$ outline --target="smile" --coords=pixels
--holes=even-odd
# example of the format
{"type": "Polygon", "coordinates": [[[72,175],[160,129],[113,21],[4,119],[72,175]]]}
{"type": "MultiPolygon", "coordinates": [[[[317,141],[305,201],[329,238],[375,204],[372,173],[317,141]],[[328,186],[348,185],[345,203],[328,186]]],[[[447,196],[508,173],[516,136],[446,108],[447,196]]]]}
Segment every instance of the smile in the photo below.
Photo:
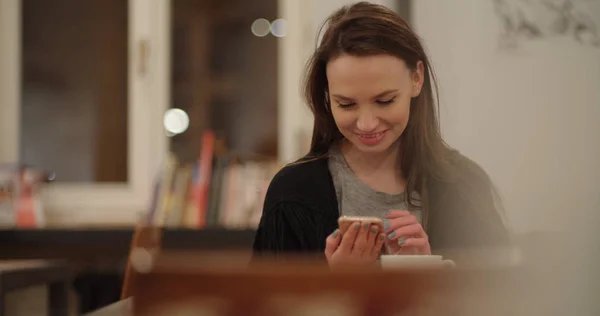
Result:
{"type": "Polygon", "coordinates": [[[366,134],[360,133],[356,133],[357,136],[360,142],[367,146],[373,146],[377,145],[383,140],[387,131],[388,130],[376,133],[370,133],[366,134]]]}
{"type": "Polygon", "coordinates": [[[357,136],[367,138],[377,138],[381,136],[386,132],[384,130],[383,132],[373,133],[368,134],[360,133],[356,133],[357,136]]]}

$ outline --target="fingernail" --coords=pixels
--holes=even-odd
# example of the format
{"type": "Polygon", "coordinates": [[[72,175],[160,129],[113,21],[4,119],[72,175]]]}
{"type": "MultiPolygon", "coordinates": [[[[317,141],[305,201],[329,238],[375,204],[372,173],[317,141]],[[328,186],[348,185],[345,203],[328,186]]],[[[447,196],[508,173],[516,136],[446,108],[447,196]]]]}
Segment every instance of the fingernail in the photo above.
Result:
{"type": "Polygon", "coordinates": [[[333,238],[337,238],[339,234],[339,229],[337,229],[333,232],[332,236],[333,238]]]}
{"type": "Polygon", "coordinates": [[[368,223],[364,223],[363,226],[363,227],[366,231],[369,227],[371,225],[368,223]]]}
{"type": "Polygon", "coordinates": [[[385,235],[383,234],[382,233],[379,237],[379,238],[382,242],[385,238],[385,235]]]}
{"type": "Polygon", "coordinates": [[[378,229],[378,228],[379,227],[375,226],[371,228],[371,233],[377,233],[378,229]]]}
{"type": "Polygon", "coordinates": [[[359,230],[361,226],[360,223],[356,223],[354,228],[355,230],[359,230]]]}
{"type": "Polygon", "coordinates": [[[397,241],[399,246],[403,246],[405,243],[406,242],[404,238],[400,237],[397,241]]]}
{"type": "Polygon", "coordinates": [[[385,222],[384,225],[384,229],[387,231],[390,227],[390,223],[389,222],[385,222]]]}
{"type": "Polygon", "coordinates": [[[389,234],[388,237],[390,239],[394,238],[396,236],[396,232],[393,232],[389,234]]]}

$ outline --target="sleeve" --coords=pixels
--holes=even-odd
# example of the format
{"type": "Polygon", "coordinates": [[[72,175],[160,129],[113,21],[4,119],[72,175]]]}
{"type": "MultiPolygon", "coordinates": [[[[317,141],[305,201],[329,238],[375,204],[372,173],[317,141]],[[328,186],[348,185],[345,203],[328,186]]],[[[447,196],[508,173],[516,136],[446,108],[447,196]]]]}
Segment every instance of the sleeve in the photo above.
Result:
{"type": "Polygon", "coordinates": [[[253,246],[254,254],[267,254],[276,255],[284,253],[306,252],[315,251],[318,245],[316,229],[310,214],[311,212],[299,203],[291,202],[281,202],[272,208],[264,210],[256,234],[253,246]]]}
{"type": "Polygon", "coordinates": [[[469,211],[463,217],[465,224],[465,230],[468,234],[468,241],[464,240],[469,246],[477,248],[488,247],[503,247],[511,245],[511,238],[503,217],[504,211],[498,192],[492,181],[486,172],[479,165],[469,160],[466,164],[466,182],[463,186],[464,190],[460,192],[463,207],[469,211]]]}
{"type": "Polygon", "coordinates": [[[296,166],[285,167],[276,174],[270,184],[263,205],[263,210],[254,240],[252,257],[265,256],[280,258],[289,254],[312,254],[318,256],[323,256],[325,243],[323,214],[327,212],[321,212],[319,203],[315,203],[316,199],[313,188],[306,185],[306,172],[296,166]]]}
{"type": "Polygon", "coordinates": [[[481,201],[476,207],[475,211],[478,216],[474,216],[474,222],[471,226],[473,231],[473,238],[476,245],[483,247],[487,246],[498,247],[509,246],[511,242],[510,235],[502,215],[504,212],[499,200],[496,190],[491,182],[480,186],[480,192],[474,192],[480,197],[481,201]]]}
{"type": "Polygon", "coordinates": [[[435,217],[432,217],[430,240],[431,246],[439,250],[446,249],[478,249],[510,246],[511,242],[510,234],[503,219],[504,211],[496,190],[491,180],[485,171],[475,163],[463,157],[461,162],[457,163],[458,178],[454,179],[451,183],[445,184],[438,190],[434,191],[438,196],[434,207],[435,217]]]}

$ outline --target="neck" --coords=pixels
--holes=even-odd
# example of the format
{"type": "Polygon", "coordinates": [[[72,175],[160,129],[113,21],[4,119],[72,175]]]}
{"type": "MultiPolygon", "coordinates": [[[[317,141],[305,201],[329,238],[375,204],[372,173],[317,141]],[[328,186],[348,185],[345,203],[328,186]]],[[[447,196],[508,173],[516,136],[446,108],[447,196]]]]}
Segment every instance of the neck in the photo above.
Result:
{"type": "Polygon", "coordinates": [[[397,143],[393,145],[386,151],[379,153],[365,153],[358,150],[347,141],[342,141],[340,148],[347,163],[354,172],[364,173],[387,172],[391,172],[395,173],[399,168],[397,163],[398,159],[399,147],[397,143]]]}

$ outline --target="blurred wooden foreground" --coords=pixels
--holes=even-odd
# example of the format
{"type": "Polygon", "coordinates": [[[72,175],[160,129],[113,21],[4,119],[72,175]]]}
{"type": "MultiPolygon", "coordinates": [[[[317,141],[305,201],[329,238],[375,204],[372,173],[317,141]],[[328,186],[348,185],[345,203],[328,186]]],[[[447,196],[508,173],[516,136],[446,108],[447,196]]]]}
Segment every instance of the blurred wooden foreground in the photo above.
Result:
{"type": "Polygon", "coordinates": [[[430,270],[408,270],[356,269],[332,272],[320,261],[305,257],[279,262],[268,260],[254,262],[248,267],[248,253],[168,253],[164,253],[138,257],[139,262],[132,264],[145,272],[136,272],[135,282],[130,285],[133,298],[133,314],[148,316],[171,315],[212,315],[216,316],[243,315],[350,315],[516,315],[521,301],[525,300],[517,285],[521,273],[513,268],[430,270]]]}

